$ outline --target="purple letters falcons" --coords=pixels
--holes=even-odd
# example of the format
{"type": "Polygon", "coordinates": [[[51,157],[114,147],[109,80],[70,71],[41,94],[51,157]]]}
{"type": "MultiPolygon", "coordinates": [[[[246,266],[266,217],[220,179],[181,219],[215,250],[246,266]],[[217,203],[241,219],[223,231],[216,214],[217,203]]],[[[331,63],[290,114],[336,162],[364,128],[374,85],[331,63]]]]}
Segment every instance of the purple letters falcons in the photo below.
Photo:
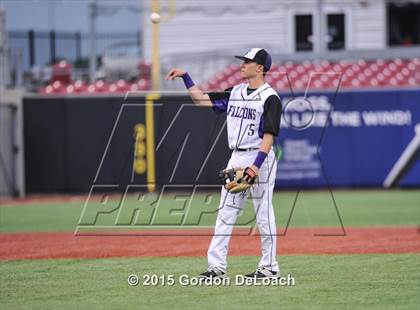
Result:
{"type": "Polygon", "coordinates": [[[240,118],[255,120],[256,118],[256,109],[249,108],[230,105],[227,114],[228,116],[240,118]]]}

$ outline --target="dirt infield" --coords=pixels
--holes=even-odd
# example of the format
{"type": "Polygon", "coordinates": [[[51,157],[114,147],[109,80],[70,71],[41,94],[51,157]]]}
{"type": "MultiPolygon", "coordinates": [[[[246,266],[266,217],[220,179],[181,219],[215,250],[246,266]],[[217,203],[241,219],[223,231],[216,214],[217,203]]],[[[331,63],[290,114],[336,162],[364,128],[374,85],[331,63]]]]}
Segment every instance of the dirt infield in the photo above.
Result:
{"type": "MultiPolygon", "coordinates": [[[[5,260],[31,259],[73,258],[139,257],[144,256],[205,256],[211,237],[211,230],[201,230],[206,236],[179,236],[175,231],[159,231],[160,236],[76,236],[72,233],[12,233],[0,234],[0,259],[5,260]],[[170,236],[163,236],[164,232],[170,236]]],[[[405,227],[403,228],[347,228],[345,236],[313,236],[318,233],[324,234],[326,229],[290,229],[286,235],[278,236],[278,255],[291,254],[353,254],[420,253],[420,238],[419,229],[415,227],[405,227]]],[[[260,255],[259,236],[233,236],[230,244],[229,255],[260,255]]]]}

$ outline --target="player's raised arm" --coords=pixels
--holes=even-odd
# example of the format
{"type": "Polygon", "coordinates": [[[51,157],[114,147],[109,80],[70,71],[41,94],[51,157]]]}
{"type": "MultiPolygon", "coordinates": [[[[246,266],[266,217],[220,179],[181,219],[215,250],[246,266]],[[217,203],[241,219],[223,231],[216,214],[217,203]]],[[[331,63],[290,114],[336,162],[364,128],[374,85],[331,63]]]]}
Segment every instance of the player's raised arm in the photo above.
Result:
{"type": "Polygon", "coordinates": [[[165,78],[167,80],[173,80],[178,77],[182,78],[191,98],[196,105],[201,106],[208,107],[212,107],[213,105],[211,101],[209,96],[202,91],[198,86],[196,86],[187,72],[181,69],[177,68],[172,68],[168,73],[165,78]]]}

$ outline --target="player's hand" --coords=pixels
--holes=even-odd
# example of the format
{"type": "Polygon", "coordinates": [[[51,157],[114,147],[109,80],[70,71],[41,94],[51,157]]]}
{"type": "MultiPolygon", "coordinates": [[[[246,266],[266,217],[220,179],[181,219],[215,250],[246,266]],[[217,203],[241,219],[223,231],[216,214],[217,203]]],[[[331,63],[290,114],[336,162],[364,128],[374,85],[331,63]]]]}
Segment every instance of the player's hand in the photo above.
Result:
{"type": "Polygon", "coordinates": [[[180,77],[186,73],[187,72],[182,69],[178,68],[172,68],[168,73],[165,78],[167,80],[173,80],[177,77],[180,77]]]}
{"type": "Polygon", "coordinates": [[[253,184],[258,176],[259,170],[255,165],[251,165],[250,167],[245,168],[244,173],[243,180],[249,184],[253,184]]]}

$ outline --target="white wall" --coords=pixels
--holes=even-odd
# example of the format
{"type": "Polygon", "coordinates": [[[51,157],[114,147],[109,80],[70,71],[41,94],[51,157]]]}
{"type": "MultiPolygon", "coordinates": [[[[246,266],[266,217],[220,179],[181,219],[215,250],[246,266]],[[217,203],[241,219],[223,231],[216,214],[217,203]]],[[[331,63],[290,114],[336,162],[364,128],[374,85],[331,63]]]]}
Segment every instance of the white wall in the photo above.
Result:
{"type": "MultiPolygon", "coordinates": [[[[169,21],[161,23],[161,57],[182,53],[195,53],[215,51],[220,51],[233,54],[251,47],[265,47],[273,53],[294,52],[294,15],[302,13],[312,13],[314,17],[314,31],[316,31],[317,15],[317,0],[224,0],[205,1],[201,0],[176,0],[176,15],[169,21]]],[[[385,0],[324,0],[324,13],[346,13],[346,49],[380,49],[386,47],[386,11],[385,0]]],[[[151,6],[145,4],[146,11],[143,25],[145,54],[146,59],[150,59],[151,24],[148,18],[151,6]]],[[[164,4],[171,0],[159,1],[164,4]]]]}
{"type": "MultiPolygon", "coordinates": [[[[250,47],[263,47],[273,54],[296,54],[295,50],[294,15],[299,14],[313,14],[314,39],[318,37],[318,13],[317,0],[216,0],[212,1],[194,0],[176,0],[176,14],[171,20],[160,23],[160,54],[162,74],[174,66],[181,67],[194,74],[197,83],[206,80],[236,60],[231,56],[246,52],[250,47]]],[[[338,13],[344,13],[346,29],[346,50],[378,50],[386,47],[386,11],[385,0],[323,0],[323,14],[338,13]]],[[[145,7],[143,30],[144,55],[147,60],[151,60],[151,41],[150,2],[145,7]]],[[[326,18],[323,18],[324,34],[327,30],[326,18]]],[[[161,3],[167,3],[171,0],[160,0],[161,3]]],[[[165,7],[162,7],[162,15],[165,15],[165,7]]],[[[164,86],[172,87],[173,83],[164,86]]]]}
{"type": "Polygon", "coordinates": [[[386,1],[370,0],[365,2],[368,4],[365,6],[357,5],[353,13],[354,15],[353,31],[354,41],[354,49],[381,49],[386,48],[386,1]]]}
{"type": "MultiPolygon", "coordinates": [[[[286,51],[285,33],[286,23],[285,13],[278,0],[253,1],[249,0],[235,1],[182,1],[176,1],[177,9],[176,15],[172,20],[161,23],[161,57],[182,52],[208,52],[214,50],[236,53],[239,49],[245,52],[248,48],[261,46],[277,52],[286,51]]],[[[145,13],[144,34],[145,57],[150,59],[151,29],[151,24],[148,19],[149,13],[145,13]]]]}

